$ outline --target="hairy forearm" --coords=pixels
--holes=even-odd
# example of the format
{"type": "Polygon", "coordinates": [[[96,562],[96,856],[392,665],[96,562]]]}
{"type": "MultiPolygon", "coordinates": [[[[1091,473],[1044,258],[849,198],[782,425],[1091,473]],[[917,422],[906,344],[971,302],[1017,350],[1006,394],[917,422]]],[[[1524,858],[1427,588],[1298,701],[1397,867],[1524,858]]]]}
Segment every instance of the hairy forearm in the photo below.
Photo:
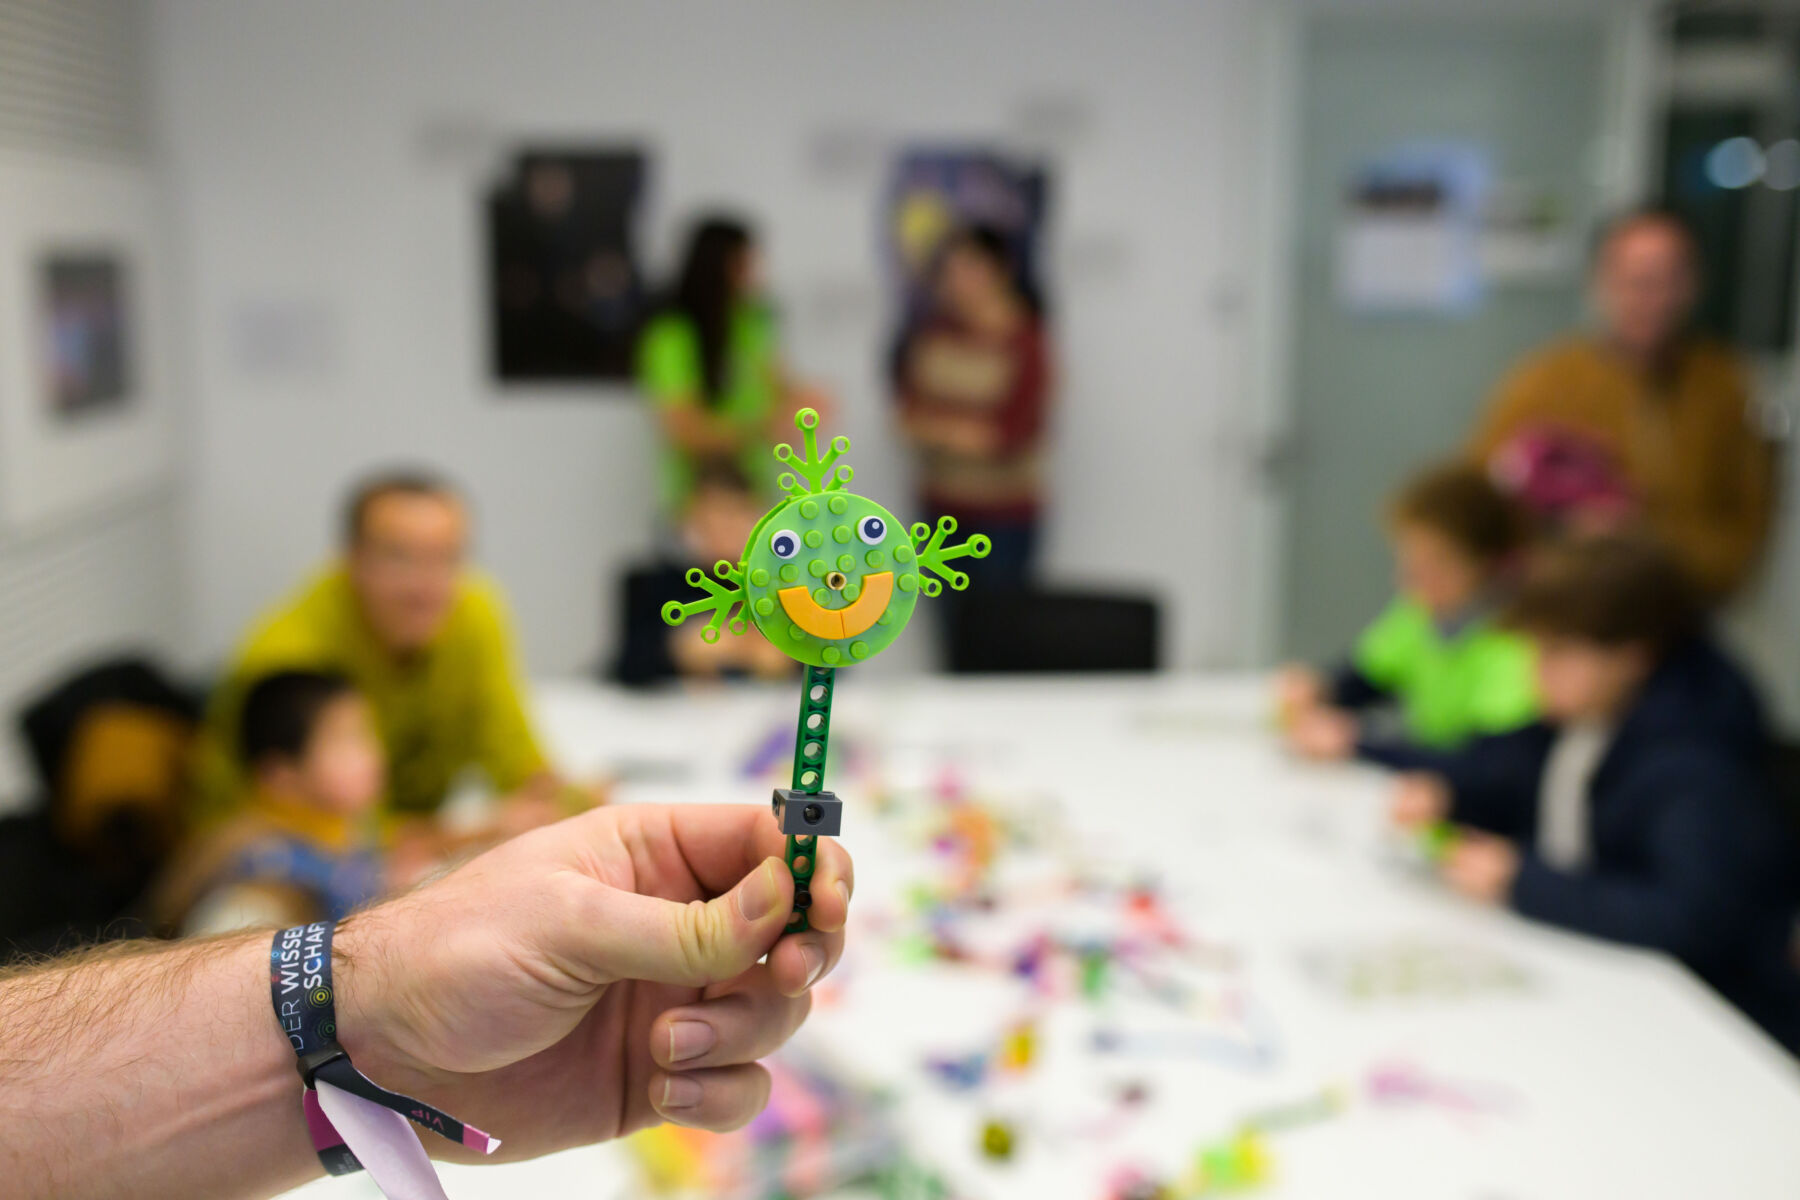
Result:
{"type": "Polygon", "coordinates": [[[321,1171],[306,1134],[292,1052],[273,1017],[268,994],[268,934],[246,934],[193,943],[115,946],[46,967],[0,974],[0,1154],[7,1194],[27,1197],[175,1195],[203,1197],[267,1196],[296,1185],[321,1171]]]}

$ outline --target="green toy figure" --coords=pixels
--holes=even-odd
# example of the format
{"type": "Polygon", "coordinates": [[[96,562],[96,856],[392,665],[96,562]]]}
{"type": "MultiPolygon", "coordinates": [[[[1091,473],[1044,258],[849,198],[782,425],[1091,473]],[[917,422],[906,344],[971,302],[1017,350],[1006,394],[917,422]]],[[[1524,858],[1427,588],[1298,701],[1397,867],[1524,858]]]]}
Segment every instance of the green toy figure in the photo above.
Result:
{"type": "Polygon", "coordinates": [[[791,789],[777,789],[772,803],[786,839],[786,860],[795,882],[795,907],[788,928],[805,930],[816,837],[840,834],[842,802],[823,787],[835,667],[869,659],[891,645],[909,621],[920,595],[938,596],[946,582],[954,590],[966,589],[968,576],[947,565],[960,556],[984,557],[991,549],[989,539],[979,534],[958,545],[944,544],[957,527],[950,516],[905,528],[882,505],[844,490],[854,473],[836,460],[850,448],[848,438],[838,435],[821,456],[817,440],[818,413],[808,407],[795,414],[804,452],[780,443],[774,456],[791,467],[777,482],[790,496],[765,514],[752,531],[739,562],[718,561],[711,577],[698,567],[688,570],[687,582],[708,594],[695,601],[666,603],[661,614],[670,626],[710,611],[702,638],[716,642],[724,629],[743,635],[751,622],[771,644],[805,665],[791,789]]]}

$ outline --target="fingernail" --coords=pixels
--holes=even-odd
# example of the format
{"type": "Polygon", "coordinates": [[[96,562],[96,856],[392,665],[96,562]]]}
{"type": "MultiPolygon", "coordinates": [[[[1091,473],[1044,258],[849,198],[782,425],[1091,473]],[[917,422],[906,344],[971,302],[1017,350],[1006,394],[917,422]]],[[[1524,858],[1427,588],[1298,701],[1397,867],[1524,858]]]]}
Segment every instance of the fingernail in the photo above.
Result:
{"type": "Polygon", "coordinates": [[[707,1023],[689,1020],[678,1020],[670,1023],[670,1042],[669,1061],[673,1063],[696,1058],[711,1049],[717,1043],[716,1031],[707,1023]]]}
{"type": "Polygon", "coordinates": [[[741,916],[748,922],[754,923],[766,916],[773,910],[779,900],[779,889],[773,858],[764,861],[754,874],[739,887],[737,894],[737,901],[741,916]]]}
{"type": "Polygon", "coordinates": [[[840,879],[835,882],[835,887],[847,909],[851,896],[851,892],[849,886],[845,880],[840,879]]]}
{"type": "Polygon", "coordinates": [[[806,971],[805,986],[810,987],[818,977],[824,965],[825,957],[822,949],[815,944],[807,943],[802,945],[800,952],[806,971]]]}
{"type": "Polygon", "coordinates": [[[699,1081],[679,1075],[665,1076],[662,1102],[660,1106],[664,1110],[690,1108],[697,1106],[702,1099],[703,1087],[699,1081]]]}

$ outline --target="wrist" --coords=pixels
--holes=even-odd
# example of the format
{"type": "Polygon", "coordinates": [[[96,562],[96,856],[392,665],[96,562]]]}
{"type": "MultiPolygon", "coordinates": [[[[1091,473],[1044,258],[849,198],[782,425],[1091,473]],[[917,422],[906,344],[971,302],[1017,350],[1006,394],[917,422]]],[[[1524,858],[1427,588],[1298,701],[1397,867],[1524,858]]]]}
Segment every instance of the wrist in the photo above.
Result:
{"type": "Polygon", "coordinates": [[[405,1070],[410,1076],[412,1060],[403,1047],[404,1027],[395,1012],[396,990],[388,974],[392,959],[384,909],[364,911],[338,924],[333,935],[333,989],[337,1011],[337,1040],[363,1072],[382,1082],[405,1070]]]}
{"type": "MultiPolygon", "coordinates": [[[[242,1013],[256,1051],[232,1066],[236,1080],[211,1079],[210,1088],[242,1099],[247,1120],[266,1132],[233,1140],[239,1148],[256,1145],[255,1155],[272,1179],[284,1180],[283,1187],[317,1176],[321,1170],[306,1129],[291,1046],[270,1008],[267,979],[269,966],[266,939],[259,933],[234,937],[228,947],[220,946],[227,966],[224,978],[200,991],[218,993],[215,988],[232,997],[231,1008],[242,1013]]],[[[196,1096],[197,1103],[204,1106],[208,1099],[196,1096]]]]}
{"type": "MultiPolygon", "coordinates": [[[[415,1010],[397,989],[406,976],[392,968],[403,940],[394,916],[406,906],[403,901],[358,915],[354,921],[315,924],[276,931],[272,941],[270,987],[278,1014],[294,1010],[283,1022],[309,1092],[306,1113],[320,1158],[334,1175],[353,1168],[370,1148],[385,1155],[386,1138],[371,1132],[367,1121],[382,1108],[398,1114],[456,1146],[486,1156],[501,1144],[481,1130],[407,1093],[428,1090],[431,1072],[407,1050],[412,1039],[407,1016],[415,1010]]],[[[432,1178],[426,1158],[405,1154],[406,1162],[390,1165],[417,1183],[432,1178]]]]}

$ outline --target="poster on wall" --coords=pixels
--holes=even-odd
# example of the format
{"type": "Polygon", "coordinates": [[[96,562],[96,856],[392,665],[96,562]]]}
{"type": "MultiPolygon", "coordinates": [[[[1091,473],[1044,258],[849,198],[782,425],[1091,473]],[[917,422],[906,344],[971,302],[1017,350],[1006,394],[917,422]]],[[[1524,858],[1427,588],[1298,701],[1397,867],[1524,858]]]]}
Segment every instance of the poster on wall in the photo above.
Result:
{"type": "Polygon", "coordinates": [[[634,344],[646,297],[637,243],[640,212],[647,174],[647,155],[633,147],[571,150],[525,149],[515,155],[504,178],[488,194],[486,208],[488,308],[493,376],[502,383],[626,381],[632,374],[634,344]]]}
{"type": "Polygon", "coordinates": [[[167,388],[166,332],[160,323],[169,306],[156,302],[162,282],[156,194],[147,174],[140,168],[43,160],[10,152],[0,159],[0,324],[0,524],[22,530],[161,485],[172,474],[174,415],[167,388]]]}
{"type": "Polygon", "coordinates": [[[930,277],[942,239],[957,228],[979,225],[992,229],[1004,237],[1023,282],[1041,304],[1045,301],[1042,266],[1051,177],[1045,164],[1016,157],[996,148],[918,146],[899,150],[895,157],[884,201],[883,254],[903,332],[928,309],[930,277]]]}
{"type": "Polygon", "coordinates": [[[1346,184],[1336,246],[1336,291],[1340,303],[1352,311],[1367,314],[1465,315],[1477,309],[1483,296],[1482,228],[1491,175],[1486,154],[1476,146],[1451,143],[1402,147],[1377,156],[1361,165],[1346,184]]]}

